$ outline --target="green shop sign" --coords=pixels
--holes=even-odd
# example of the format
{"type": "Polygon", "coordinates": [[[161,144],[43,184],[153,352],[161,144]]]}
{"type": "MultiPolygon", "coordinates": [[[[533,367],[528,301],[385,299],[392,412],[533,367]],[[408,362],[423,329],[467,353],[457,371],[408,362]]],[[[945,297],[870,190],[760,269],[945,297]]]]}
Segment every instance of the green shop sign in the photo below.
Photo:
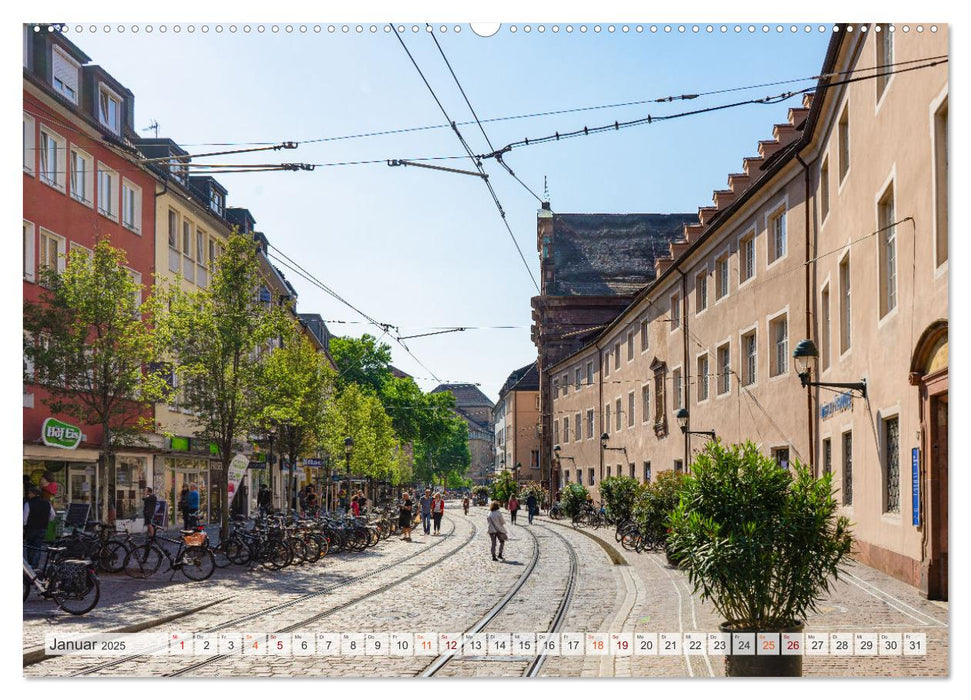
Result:
{"type": "Polygon", "coordinates": [[[49,418],[44,421],[42,428],[42,440],[45,445],[65,449],[74,449],[81,443],[81,433],[80,428],[52,418],[49,418]]]}

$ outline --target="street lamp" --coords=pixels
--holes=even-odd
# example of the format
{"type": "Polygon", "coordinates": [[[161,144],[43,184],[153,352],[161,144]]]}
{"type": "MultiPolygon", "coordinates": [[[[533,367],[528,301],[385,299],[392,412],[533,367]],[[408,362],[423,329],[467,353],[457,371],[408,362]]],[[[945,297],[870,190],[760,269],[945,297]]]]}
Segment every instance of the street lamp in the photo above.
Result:
{"type": "Polygon", "coordinates": [[[793,360],[796,371],[803,387],[815,386],[832,388],[845,389],[852,391],[858,391],[863,399],[867,399],[867,383],[865,377],[858,382],[815,382],[811,380],[818,358],[819,353],[814,342],[809,339],[803,339],[797,345],[793,353],[793,360]]]}
{"type": "Polygon", "coordinates": [[[676,413],[676,417],[683,435],[706,435],[712,440],[716,440],[716,434],[714,430],[708,431],[694,431],[688,430],[689,414],[688,410],[686,408],[682,408],[676,413]]]}
{"type": "Polygon", "coordinates": [[[350,460],[354,442],[352,438],[349,436],[345,438],[344,443],[346,463],[346,471],[347,479],[346,492],[347,508],[349,508],[350,500],[350,477],[351,473],[350,460]]]}
{"type": "Polygon", "coordinates": [[[520,470],[522,469],[522,465],[521,462],[517,462],[514,469],[515,469],[514,474],[515,481],[518,483],[519,482],[519,478],[520,470]]]}
{"type": "MultiPolygon", "coordinates": [[[[602,453],[607,450],[622,451],[625,456],[625,463],[629,463],[629,457],[624,446],[620,447],[608,447],[609,434],[605,432],[601,435],[600,444],[602,453]]],[[[603,459],[601,459],[601,469],[603,465],[603,459]]]]}

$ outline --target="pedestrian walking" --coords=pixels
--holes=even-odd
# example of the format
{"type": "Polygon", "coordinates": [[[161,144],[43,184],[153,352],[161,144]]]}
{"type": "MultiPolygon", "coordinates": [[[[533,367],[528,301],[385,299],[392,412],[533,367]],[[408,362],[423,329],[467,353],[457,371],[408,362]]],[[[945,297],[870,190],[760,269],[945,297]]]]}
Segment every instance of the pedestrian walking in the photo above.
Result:
{"type": "Polygon", "coordinates": [[[351,499],[351,510],[354,517],[358,517],[360,514],[360,508],[358,496],[354,495],[351,499]]]}
{"type": "Polygon", "coordinates": [[[528,519],[529,524],[533,524],[533,519],[538,510],[538,506],[537,499],[534,493],[531,492],[528,496],[526,500],[528,519]]]}
{"type": "Polygon", "coordinates": [[[444,499],[440,493],[436,493],[432,505],[432,514],[434,526],[434,533],[436,536],[440,535],[440,528],[445,506],[444,499]]]}
{"type": "Polygon", "coordinates": [[[470,503],[470,497],[466,494],[463,498],[462,504],[465,516],[467,516],[469,511],[470,503]]]}
{"type": "Polygon", "coordinates": [[[368,500],[363,491],[363,490],[359,491],[357,496],[358,500],[359,512],[361,514],[366,514],[366,508],[368,500]]]}
{"type": "Polygon", "coordinates": [[[516,524],[516,519],[517,513],[519,509],[519,503],[515,495],[513,495],[508,499],[507,507],[510,513],[511,524],[516,524]]]}
{"type": "Polygon", "coordinates": [[[399,525],[403,532],[402,540],[411,542],[412,515],[413,505],[408,493],[404,491],[399,509],[399,525]]]}
{"type": "Polygon", "coordinates": [[[312,518],[317,516],[317,496],[315,487],[312,485],[308,485],[305,497],[306,508],[305,509],[305,514],[312,518]]]}
{"type": "Polygon", "coordinates": [[[504,560],[503,554],[504,544],[507,538],[507,534],[499,503],[498,501],[493,501],[490,507],[490,512],[487,517],[488,525],[488,531],[491,542],[491,552],[493,561],[504,560]],[[498,556],[496,550],[496,546],[497,540],[499,544],[498,556]]]}
{"type": "Polygon", "coordinates": [[[55,517],[54,509],[50,502],[44,499],[40,488],[31,485],[28,490],[28,498],[23,507],[23,542],[29,549],[25,548],[24,555],[30,565],[36,570],[39,564],[41,551],[49,524],[55,517]]]}
{"type": "Polygon", "coordinates": [[[266,516],[272,510],[272,493],[267,484],[260,484],[257,499],[257,504],[260,516],[266,516]]]}
{"type": "Polygon", "coordinates": [[[184,484],[180,493],[178,504],[178,508],[183,520],[183,529],[190,530],[189,523],[189,486],[184,484]]]}
{"type": "Polygon", "coordinates": [[[431,508],[433,499],[432,494],[430,489],[426,489],[424,494],[419,502],[422,523],[424,534],[428,535],[431,531],[431,508]]]}
{"type": "Polygon", "coordinates": [[[200,505],[200,493],[199,495],[197,484],[191,483],[187,498],[187,509],[188,515],[186,521],[186,530],[194,529],[198,524],[198,513],[200,505]]]}
{"type": "Polygon", "coordinates": [[[154,519],[158,501],[157,497],[154,493],[152,488],[148,487],[145,490],[145,495],[143,499],[143,518],[147,534],[151,537],[154,537],[155,531],[154,519]]]}

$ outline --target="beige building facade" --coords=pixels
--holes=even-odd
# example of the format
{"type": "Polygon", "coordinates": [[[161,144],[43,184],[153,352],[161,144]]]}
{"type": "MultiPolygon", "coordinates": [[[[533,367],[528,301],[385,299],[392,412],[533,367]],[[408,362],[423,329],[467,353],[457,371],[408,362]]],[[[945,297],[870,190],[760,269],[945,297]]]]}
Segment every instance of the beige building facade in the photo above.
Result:
{"type": "Polygon", "coordinates": [[[499,398],[493,411],[496,437],[495,471],[499,472],[505,469],[513,472],[518,480],[524,482],[533,481],[538,482],[542,480],[540,456],[540,419],[539,376],[536,362],[512,372],[500,390],[499,398]]]}
{"type": "Polygon", "coordinates": [[[835,32],[821,72],[841,76],[822,80],[758,150],[699,213],[699,223],[684,226],[684,241],[671,244],[668,258],[656,261],[657,279],[638,294],[632,304],[584,348],[546,370],[553,378],[553,444],[560,446],[554,482],[581,482],[595,493],[602,478],[625,473],[645,482],[662,470],[686,470],[709,437],[681,433],[677,411],[686,410],[688,431],[712,431],[726,443],[750,440],[781,463],[800,460],[819,474],[831,471],[842,512],[853,522],[857,558],[918,587],[930,597],[947,599],[947,347],[948,303],[947,220],[947,64],[925,59],[948,54],[948,32],[907,34],[870,24],[868,32],[835,32]],[[866,391],[822,386],[803,387],[792,354],[803,339],[812,340],[820,355],[810,380],[822,383],[866,383],[866,391]]]}

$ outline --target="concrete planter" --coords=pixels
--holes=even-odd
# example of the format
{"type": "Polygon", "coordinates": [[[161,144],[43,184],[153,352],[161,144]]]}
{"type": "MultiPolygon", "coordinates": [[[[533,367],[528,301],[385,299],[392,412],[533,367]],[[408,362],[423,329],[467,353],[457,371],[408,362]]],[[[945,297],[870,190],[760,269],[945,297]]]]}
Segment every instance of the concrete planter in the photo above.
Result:
{"type": "MultiPolygon", "coordinates": [[[[726,675],[730,677],[801,677],[803,655],[735,655],[730,653],[725,656],[725,663],[726,675]]],[[[757,632],[799,633],[803,632],[804,624],[800,624],[780,629],[761,629],[757,632]]],[[[722,623],[719,630],[724,633],[741,632],[752,632],[756,630],[745,630],[734,627],[726,623],[722,623]]]]}

